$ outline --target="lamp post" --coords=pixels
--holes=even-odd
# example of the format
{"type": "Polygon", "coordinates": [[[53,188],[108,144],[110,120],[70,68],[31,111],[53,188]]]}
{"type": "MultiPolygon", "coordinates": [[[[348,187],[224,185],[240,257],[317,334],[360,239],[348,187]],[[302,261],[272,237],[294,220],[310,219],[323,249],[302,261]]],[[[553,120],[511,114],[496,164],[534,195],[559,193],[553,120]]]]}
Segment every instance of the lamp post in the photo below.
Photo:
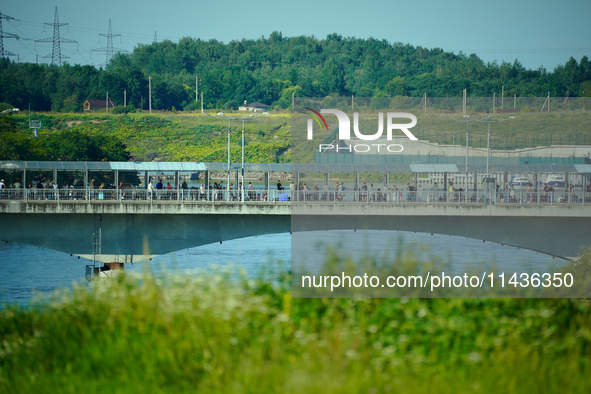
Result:
{"type": "Polygon", "coordinates": [[[490,117],[488,117],[477,121],[488,124],[487,139],[487,159],[486,172],[488,178],[489,172],[489,168],[490,146],[490,124],[493,123],[498,123],[511,119],[515,119],[515,116],[509,116],[508,118],[497,120],[484,120],[490,117]]]}
{"type": "Polygon", "coordinates": [[[245,186],[244,177],[244,168],[245,148],[245,121],[243,118],[242,123],[243,123],[242,134],[242,153],[241,174],[241,179],[242,187],[240,192],[241,194],[241,202],[244,202],[244,190],[245,186]]]}
{"type": "MultiPolygon", "coordinates": [[[[452,118],[444,115],[440,115],[451,120],[453,120],[460,123],[466,123],[467,127],[466,132],[466,191],[468,188],[468,171],[469,149],[469,123],[472,122],[476,122],[481,121],[477,119],[473,119],[468,115],[463,115],[463,119],[458,119],[452,118]]],[[[454,134],[454,140],[455,138],[455,132],[454,134]]],[[[455,143],[454,145],[454,150],[455,148],[455,143]]],[[[491,116],[493,115],[486,117],[487,118],[491,116]]]]}
{"type": "Polygon", "coordinates": [[[228,167],[227,172],[228,180],[227,187],[229,188],[230,182],[231,151],[230,139],[231,129],[231,121],[243,121],[242,138],[242,156],[241,173],[242,181],[241,202],[244,203],[244,167],[245,145],[245,132],[244,125],[245,121],[252,120],[264,115],[265,113],[253,117],[254,113],[244,117],[231,117],[227,115],[221,112],[216,116],[206,113],[205,114],[209,116],[217,119],[228,120],[228,167]]]}
{"type": "Polygon", "coordinates": [[[468,135],[469,131],[468,126],[470,122],[488,123],[487,144],[487,177],[489,174],[489,167],[490,145],[490,123],[499,123],[511,119],[515,119],[515,116],[511,116],[507,118],[498,120],[489,120],[494,115],[490,115],[479,119],[473,119],[466,115],[462,117],[466,119],[458,119],[452,118],[444,115],[440,115],[447,118],[458,122],[467,124],[466,139],[466,181],[467,183],[468,165],[468,135]]]}

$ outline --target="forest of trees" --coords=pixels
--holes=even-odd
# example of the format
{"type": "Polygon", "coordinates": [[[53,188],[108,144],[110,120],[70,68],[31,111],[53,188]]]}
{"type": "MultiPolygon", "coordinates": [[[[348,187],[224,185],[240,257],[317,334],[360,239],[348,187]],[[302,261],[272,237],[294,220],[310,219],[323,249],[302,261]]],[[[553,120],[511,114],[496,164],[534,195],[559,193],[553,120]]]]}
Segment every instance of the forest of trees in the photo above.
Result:
{"type": "Polygon", "coordinates": [[[461,96],[462,89],[468,89],[469,96],[492,96],[494,91],[499,95],[503,84],[506,96],[546,96],[548,92],[554,96],[591,96],[591,64],[586,56],[578,62],[572,57],[551,72],[541,67],[536,70],[525,69],[519,62],[485,63],[475,55],[453,54],[437,48],[431,49],[374,39],[346,38],[334,33],[321,40],[314,37],[285,37],[274,31],[268,38],[235,41],[225,44],[214,40],[206,41],[185,37],[177,43],[166,41],[137,46],[132,53],[115,55],[106,68],[65,64],[61,67],[33,64],[18,64],[0,58],[0,101],[24,109],[30,105],[34,111],[81,111],[85,99],[105,99],[106,92],[118,107],[122,105],[125,90],[130,110],[148,107],[148,76],[152,84],[152,108],[160,110],[188,110],[200,108],[201,104],[195,101],[195,78],[200,78],[199,90],[204,92],[204,108],[237,108],[244,100],[288,108],[293,94],[305,97],[341,96],[354,95],[358,97],[421,96],[425,91],[429,97],[461,96]]]}

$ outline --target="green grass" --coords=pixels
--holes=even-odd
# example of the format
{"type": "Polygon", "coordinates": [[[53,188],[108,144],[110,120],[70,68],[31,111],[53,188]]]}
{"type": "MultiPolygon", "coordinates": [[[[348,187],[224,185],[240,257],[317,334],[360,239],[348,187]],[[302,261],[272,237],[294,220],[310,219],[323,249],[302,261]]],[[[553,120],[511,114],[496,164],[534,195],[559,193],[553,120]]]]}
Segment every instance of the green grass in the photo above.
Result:
{"type": "MultiPolygon", "coordinates": [[[[40,139],[48,133],[66,128],[75,128],[91,133],[106,133],[118,136],[127,144],[128,150],[135,159],[147,161],[155,160],[166,161],[202,161],[215,162],[227,160],[227,132],[228,122],[196,113],[179,113],[136,114],[118,115],[100,113],[84,114],[41,113],[33,115],[34,119],[42,120],[44,128],[40,130],[40,139]]],[[[491,148],[496,149],[510,149],[552,145],[591,144],[591,122],[588,111],[532,113],[496,114],[490,119],[503,119],[512,114],[516,118],[491,125],[491,148]]],[[[289,113],[274,113],[245,123],[246,162],[287,162],[291,160],[291,118],[289,113]]],[[[418,126],[412,131],[419,139],[442,144],[452,144],[454,131],[456,145],[465,144],[466,124],[453,121],[431,112],[425,114],[417,112],[418,126]]],[[[470,126],[470,145],[476,147],[486,147],[487,124],[472,122],[470,126]]],[[[241,122],[235,121],[230,125],[234,131],[231,136],[232,160],[236,162],[241,160],[241,122]]],[[[363,110],[360,116],[361,129],[368,134],[377,123],[375,116],[365,117],[363,110]]],[[[21,131],[28,133],[28,115],[12,115],[21,131]]],[[[471,112],[470,116],[475,120],[489,114],[471,112]]],[[[228,114],[239,118],[245,114],[236,112],[228,114]]],[[[461,114],[446,114],[462,120],[461,114]]]]}
{"type": "Polygon", "coordinates": [[[288,274],[278,281],[240,279],[225,273],[205,273],[193,277],[173,275],[155,278],[149,274],[99,281],[93,288],[81,287],[56,295],[52,302],[26,310],[10,307],[0,313],[0,392],[86,392],[213,392],[291,393],[430,392],[520,393],[525,392],[589,392],[591,385],[591,306],[583,301],[562,299],[291,299],[288,274]]]}
{"type": "MultiPolygon", "coordinates": [[[[50,133],[67,128],[77,129],[90,133],[103,133],[118,136],[126,144],[131,155],[137,160],[150,161],[154,160],[165,161],[193,161],[220,162],[227,161],[227,134],[228,122],[199,114],[168,114],[138,114],[116,115],[94,114],[36,114],[34,118],[43,121],[43,127],[40,131],[40,138],[50,133]]],[[[245,159],[249,162],[280,162],[288,160],[282,155],[290,147],[289,118],[279,114],[266,116],[245,123],[245,159]]],[[[231,126],[232,161],[237,162],[241,160],[241,140],[242,122],[234,121],[231,126]]],[[[28,116],[18,115],[14,117],[20,130],[28,133],[28,116]]],[[[238,117],[245,114],[229,114],[238,117]]]]}

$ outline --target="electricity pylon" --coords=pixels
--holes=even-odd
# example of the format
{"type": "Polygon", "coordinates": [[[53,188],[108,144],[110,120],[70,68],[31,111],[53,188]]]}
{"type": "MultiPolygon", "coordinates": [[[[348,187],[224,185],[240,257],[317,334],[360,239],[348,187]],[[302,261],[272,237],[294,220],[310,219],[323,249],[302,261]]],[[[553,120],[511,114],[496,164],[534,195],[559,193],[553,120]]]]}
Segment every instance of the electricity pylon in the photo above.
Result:
{"type": "Polygon", "coordinates": [[[69,39],[64,38],[60,38],[60,27],[68,25],[70,23],[59,23],[57,5],[55,11],[54,23],[44,23],[47,25],[54,27],[53,37],[52,39],[48,38],[44,39],[36,40],[36,42],[52,42],[53,44],[52,54],[50,55],[43,56],[43,58],[51,58],[52,60],[51,64],[60,66],[62,62],[62,58],[68,58],[70,57],[61,54],[61,43],[77,43],[77,41],[69,39]]]}

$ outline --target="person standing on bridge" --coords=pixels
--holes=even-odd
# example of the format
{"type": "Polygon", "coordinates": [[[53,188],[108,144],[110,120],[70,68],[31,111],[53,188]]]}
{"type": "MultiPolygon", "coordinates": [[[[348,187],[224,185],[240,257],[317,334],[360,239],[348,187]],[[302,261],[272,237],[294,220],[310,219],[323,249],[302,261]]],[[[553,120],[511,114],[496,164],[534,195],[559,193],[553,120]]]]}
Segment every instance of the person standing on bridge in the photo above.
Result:
{"type": "Polygon", "coordinates": [[[248,199],[251,200],[255,200],[254,191],[254,187],[252,183],[253,182],[249,182],[248,189],[248,199]]]}
{"type": "Polygon", "coordinates": [[[154,191],[155,190],[151,180],[150,180],[148,184],[148,199],[152,200],[153,195],[154,191]]]}
{"type": "Polygon", "coordinates": [[[449,181],[448,194],[448,201],[453,201],[454,196],[454,192],[455,190],[453,186],[453,181],[449,181]]]}
{"type": "Polygon", "coordinates": [[[367,201],[367,192],[368,188],[366,182],[363,182],[363,184],[361,188],[361,193],[360,195],[362,203],[367,201]]]}

